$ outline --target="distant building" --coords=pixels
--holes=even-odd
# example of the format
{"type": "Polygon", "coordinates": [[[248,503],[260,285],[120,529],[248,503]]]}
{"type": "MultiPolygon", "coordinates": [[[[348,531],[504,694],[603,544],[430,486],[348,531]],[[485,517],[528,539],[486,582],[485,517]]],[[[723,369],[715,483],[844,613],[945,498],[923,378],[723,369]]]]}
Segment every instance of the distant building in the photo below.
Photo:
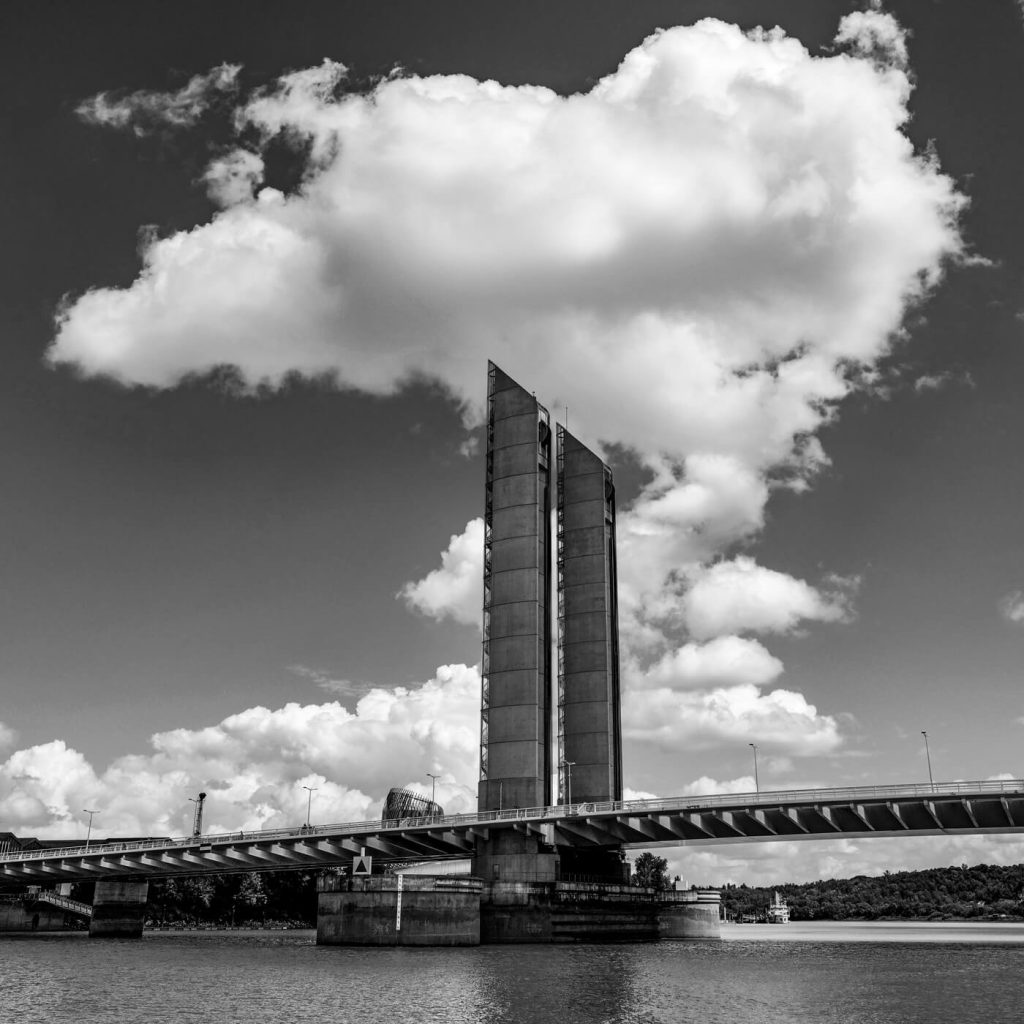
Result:
{"type": "Polygon", "coordinates": [[[443,816],[444,812],[440,805],[411,790],[395,787],[390,790],[386,798],[382,813],[382,819],[386,821],[410,818],[443,816]]]}

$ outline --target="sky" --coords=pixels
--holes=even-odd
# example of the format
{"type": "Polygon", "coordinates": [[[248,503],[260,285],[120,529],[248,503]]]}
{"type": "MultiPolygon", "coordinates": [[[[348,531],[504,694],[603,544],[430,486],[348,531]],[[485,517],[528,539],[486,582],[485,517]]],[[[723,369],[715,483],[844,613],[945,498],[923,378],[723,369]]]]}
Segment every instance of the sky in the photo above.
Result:
{"type": "MultiPolygon", "coordinates": [[[[300,824],[308,807],[319,822],[374,819],[390,786],[430,787],[448,812],[474,811],[478,769],[484,410],[487,359],[493,359],[610,462],[617,480],[625,786],[632,797],[747,791],[769,789],[910,783],[936,781],[1023,777],[1024,546],[1019,525],[1024,246],[1019,108],[1024,95],[1024,13],[1012,0],[858,3],[842,0],[469,2],[303,3],[282,11],[244,3],[14,2],[4,8],[0,121],[0,338],[5,365],[0,378],[0,829],[54,839],[83,835],[91,808],[99,835],[185,834],[200,790],[211,832],[300,824]]],[[[688,882],[796,881],[946,864],[1024,862],[1020,837],[941,837],[683,848],[661,852],[688,882]]]]}

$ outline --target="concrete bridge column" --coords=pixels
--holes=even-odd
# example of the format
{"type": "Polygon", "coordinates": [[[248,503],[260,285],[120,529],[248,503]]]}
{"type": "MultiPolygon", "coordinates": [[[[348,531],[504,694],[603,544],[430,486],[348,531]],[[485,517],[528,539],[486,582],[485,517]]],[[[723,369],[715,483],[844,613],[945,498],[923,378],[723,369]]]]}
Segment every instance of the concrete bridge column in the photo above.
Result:
{"type": "Polygon", "coordinates": [[[720,915],[721,894],[714,890],[686,890],[661,893],[659,899],[660,936],[665,939],[707,939],[716,940],[721,938],[720,915]]]}
{"type": "Polygon", "coordinates": [[[93,911],[89,931],[90,937],[140,938],[142,934],[148,894],[148,880],[109,879],[96,881],[93,905],[93,911]]]}

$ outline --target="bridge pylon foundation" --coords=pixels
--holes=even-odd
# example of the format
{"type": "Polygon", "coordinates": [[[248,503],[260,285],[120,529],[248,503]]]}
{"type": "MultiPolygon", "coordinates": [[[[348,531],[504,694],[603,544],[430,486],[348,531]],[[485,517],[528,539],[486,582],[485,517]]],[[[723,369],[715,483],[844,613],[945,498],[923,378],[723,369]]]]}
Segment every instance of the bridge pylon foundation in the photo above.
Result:
{"type": "Polygon", "coordinates": [[[553,848],[543,843],[538,836],[513,831],[502,831],[491,834],[489,838],[478,841],[473,862],[473,874],[488,883],[508,881],[552,882],[558,877],[560,858],[553,848]]]}
{"type": "Polygon", "coordinates": [[[378,875],[350,877],[325,870],[318,879],[317,945],[429,946],[463,946],[480,944],[480,903],[482,884],[478,879],[465,876],[378,875]]]}
{"type": "Polygon", "coordinates": [[[143,931],[149,884],[146,880],[115,879],[96,880],[93,902],[93,913],[90,920],[89,937],[141,938],[143,931]]]}
{"type": "Polygon", "coordinates": [[[626,884],[562,881],[540,882],[507,881],[486,883],[481,904],[481,942],[485,944],[611,942],[653,942],[659,939],[659,905],[651,890],[626,884]]]}

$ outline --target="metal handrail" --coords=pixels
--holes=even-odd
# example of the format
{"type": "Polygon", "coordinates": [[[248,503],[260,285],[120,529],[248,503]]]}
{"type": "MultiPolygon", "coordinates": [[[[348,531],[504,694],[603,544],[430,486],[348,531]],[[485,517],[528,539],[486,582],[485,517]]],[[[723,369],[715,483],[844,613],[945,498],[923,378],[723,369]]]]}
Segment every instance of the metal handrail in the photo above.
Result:
{"type": "Polygon", "coordinates": [[[92,916],[93,910],[92,906],[83,902],[53,892],[43,891],[37,894],[37,899],[44,902],[47,902],[57,907],[75,912],[85,916],[92,916]]]}
{"type": "Polygon", "coordinates": [[[1024,793],[1024,780],[1014,779],[792,790],[764,791],[752,793],[720,794],[639,800],[590,802],[439,816],[426,816],[262,830],[152,840],[102,843],[64,848],[0,853],[0,863],[74,857],[99,857],[107,854],[195,848],[286,839],[299,841],[312,836],[324,838],[416,829],[458,828],[514,821],[542,823],[555,822],[565,818],[664,811],[699,811],[733,807],[772,806],[802,802],[815,803],[915,797],[937,797],[1024,793]]]}

